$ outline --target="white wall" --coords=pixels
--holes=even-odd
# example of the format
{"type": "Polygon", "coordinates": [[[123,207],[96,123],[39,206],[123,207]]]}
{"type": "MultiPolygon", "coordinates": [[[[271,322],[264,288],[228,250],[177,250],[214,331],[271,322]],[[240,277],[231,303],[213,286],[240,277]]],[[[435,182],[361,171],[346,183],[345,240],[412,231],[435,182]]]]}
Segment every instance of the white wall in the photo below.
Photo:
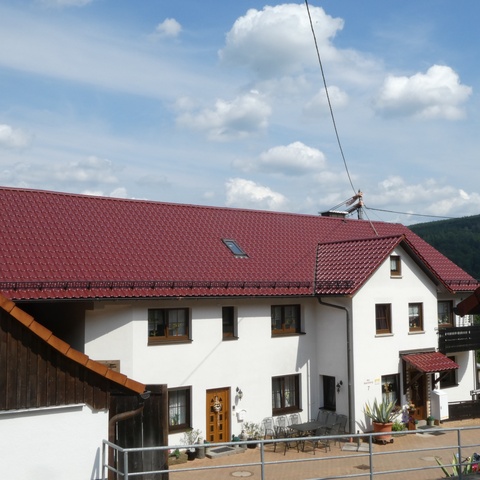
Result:
{"type": "MultiPolygon", "coordinates": [[[[316,358],[316,301],[295,299],[285,300],[261,299],[229,300],[185,300],[179,301],[140,301],[132,305],[105,305],[99,310],[87,311],[85,353],[94,359],[120,359],[121,372],[145,384],[167,384],[169,388],[192,385],[192,427],[205,432],[206,424],[206,390],[226,387],[231,389],[231,434],[240,434],[243,424],[237,420],[236,411],[246,410],[245,421],[260,422],[264,417],[272,415],[271,394],[272,377],[301,373],[301,400],[304,420],[310,418],[312,396],[318,393],[310,391],[311,361],[316,358]],[[147,308],[169,308],[181,306],[192,309],[191,343],[155,345],[148,346],[147,308]],[[271,338],[271,305],[301,303],[306,335],[271,338]],[[238,314],[238,340],[222,340],[222,307],[226,305],[236,306],[238,314]],[[244,395],[241,401],[235,398],[236,387],[241,388],[244,395]],[[112,335],[107,334],[108,327],[113,330],[112,335]],[[132,319],[129,326],[125,322],[128,318],[132,319]]],[[[170,444],[178,444],[182,435],[170,435],[170,444]]],[[[313,377],[317,377],[315,362],[313,377]]]]}
{"type": "Polygon", "coordinates": [[[5,480],[28,480],[37,479],[60,480],[92,480],[101,478],[101,450],[102,440],[108,436],[108,411],[94,412],[86,405],[72,406],[4,412],[0,413],[0,428],[1,478],[5,480]]]}
{"type": "MultiPolygon", "coordinates": [[[[390,276],[389,258],[384,262],[367,283],[353,298],[353,326],[355,393],[355,417],[360,429],[365,425],[365,416],[363,410],[366,402],[373,402],[374,398],[381,399],[381,376],[401,373],[400,352],[420,350],[434,350],[438,348],[437,287],[408,255],[400,247],[394,252],[402,257],[402,276],[398,278],[390,276]],[[375,314],[375,304],[388,303],[392,305],[392,334],[376,335],[375,314]],[[409,332],[408,317],[408,303],[423,303],[423,332],[409,332]]],[[[464,362],[458,379],[463,381],[460,387],[448,389],[449,401],[470,399],[467,392],[473,388],[473,366],[470,359],[471,353],[457,356],[464,362]]],[[[401,403],[407,403],[404,396],[401,403]]]]}

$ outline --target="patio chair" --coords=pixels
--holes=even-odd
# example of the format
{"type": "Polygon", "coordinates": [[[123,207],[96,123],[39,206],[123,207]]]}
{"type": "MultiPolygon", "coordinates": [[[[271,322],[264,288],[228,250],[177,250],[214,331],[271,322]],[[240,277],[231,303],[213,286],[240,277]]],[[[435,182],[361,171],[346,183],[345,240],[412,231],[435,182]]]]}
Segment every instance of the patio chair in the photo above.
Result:
{"type": "Polygon", "coordinates": [[[341,414],[337,414],[337,423],[339,423],[340,424],[339,429],[339,433],[343,433],[342,434],[346,433],[346,427],[348,419],[347,415],[341,414]]]}
{"type": "Polygon", "coordinates": [[[274,421],[272,417],[267,417],[263,419],[261,423],[265,438],[265,439],[269,438],[271,439],[276,438],[275,425],[274,421]]]}
{"type": "Polygon", "coordinates": [[[330,416],[330,412],[326,410],[320,409],[317,415],[316,421],[322,424],[323,425],[327,425],[327,421],[329,416],[330,416]]]}
{"type": "MultiPolygon", "coordinates": [[[[289,419],[285,416],[280,416],[275,418],[275,432],[276,438],[281,439],[288,439],[292,438],[296,436],[296,432],[295,432],[289,428],[289,419]]],[[[284,446],[284,456],[287,450],[292,447],[292,442],[288,441],[281,442],[284,446]]],[[[277,443],[274,443],[274,451],[276,451],[276,447],[277,443]]]]}
{"type": "Polygon", "coordinates": [[[327,446],[325,442],[322,442],[321,438],[316,438],[324,434],[324,430],[323,427],[317,429],[312,436],[301,437],[297,443],[297,451],[300,452],[300,445],[303,453],[305,450],[305,445],[311,445],[313,454],[315,455],[315,451],[320,445],[325,448],[325,452],[327,452],[327,446]]]}
{"type": "Polygon", "coordinates": [[[290,425],[302,423],[302,421],[300,413],[292,413],[294,414],[290,414],[288,418],[288,425],[290,425]]]}

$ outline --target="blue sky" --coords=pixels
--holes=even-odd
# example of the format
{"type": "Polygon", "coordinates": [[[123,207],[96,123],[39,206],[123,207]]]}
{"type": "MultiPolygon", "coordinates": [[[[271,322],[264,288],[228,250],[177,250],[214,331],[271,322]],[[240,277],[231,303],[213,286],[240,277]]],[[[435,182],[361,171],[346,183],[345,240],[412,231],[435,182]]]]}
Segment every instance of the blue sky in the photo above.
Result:
{"type": "Polygon", "coordinates": [[[0,7],[0,185],[172,202],[238,207],[315,214],[335,206],[361,189],[370,219],[409,223],[480,214],[480,191],[478,170],[480,101],[478,47],[479,1],[432,0],[387,2],[380,0],[330,0],[308,2],[349,177],[335,137],[305,3],[268,3],[250,0],[221,1],[175,0],[2,0],[0,7]],[[401,215],[391,211],[433,216],[401,215]]]}

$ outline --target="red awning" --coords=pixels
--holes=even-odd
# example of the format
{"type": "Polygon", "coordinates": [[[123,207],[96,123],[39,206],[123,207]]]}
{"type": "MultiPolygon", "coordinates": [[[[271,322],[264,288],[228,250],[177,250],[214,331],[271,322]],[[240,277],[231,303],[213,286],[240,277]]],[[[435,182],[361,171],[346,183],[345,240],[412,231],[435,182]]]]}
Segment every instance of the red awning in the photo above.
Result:
{"type": "Polygon", "coordinates": [[[432,373],[458,369],[459,365],[455,362],[440,352],[425,352],[413,354],[403,355],[402,358],[420,372],[427,373],[432,373]]]}

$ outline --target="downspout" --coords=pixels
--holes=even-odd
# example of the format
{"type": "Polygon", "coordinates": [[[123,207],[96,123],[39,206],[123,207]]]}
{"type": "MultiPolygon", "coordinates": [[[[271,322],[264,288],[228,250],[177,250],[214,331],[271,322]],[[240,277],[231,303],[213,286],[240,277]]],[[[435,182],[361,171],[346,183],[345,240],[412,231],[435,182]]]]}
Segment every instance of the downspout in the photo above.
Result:
{"type": "MultiPolygon", "coordinates": [[[[137,409],[116,414],[109,421],[109,433],[108,437],[110,443],[115,443],[115,436],[116,424],[121,421],[127,420],[136,416],[143,412],[146,400],[150,397],[150,391],[146,391],[142,394],[140,394],[140,405],[137,409]]],[[[114,465],[114,449],[109,447],[108,464],[112,466],[114,465]]],[[[109,478],[113,478],[110,474],[114,473],[109,471],[109,478]]]]}
{"type": "Polygon", "coordinates": [[[325,306],[339,309],[345,311],[346,317],[346,325],[347,347],[347,384],[348,406],[349,430],[350,433],[355,433],[355,424],[353,420],[353,414],[352,416],[353,408],[352,386],[351,383],[352,362],[351,341],[351,320],[349,310],[343,306],[325,302],[318,295],[317,299],[320,304],[325,306]]]}

